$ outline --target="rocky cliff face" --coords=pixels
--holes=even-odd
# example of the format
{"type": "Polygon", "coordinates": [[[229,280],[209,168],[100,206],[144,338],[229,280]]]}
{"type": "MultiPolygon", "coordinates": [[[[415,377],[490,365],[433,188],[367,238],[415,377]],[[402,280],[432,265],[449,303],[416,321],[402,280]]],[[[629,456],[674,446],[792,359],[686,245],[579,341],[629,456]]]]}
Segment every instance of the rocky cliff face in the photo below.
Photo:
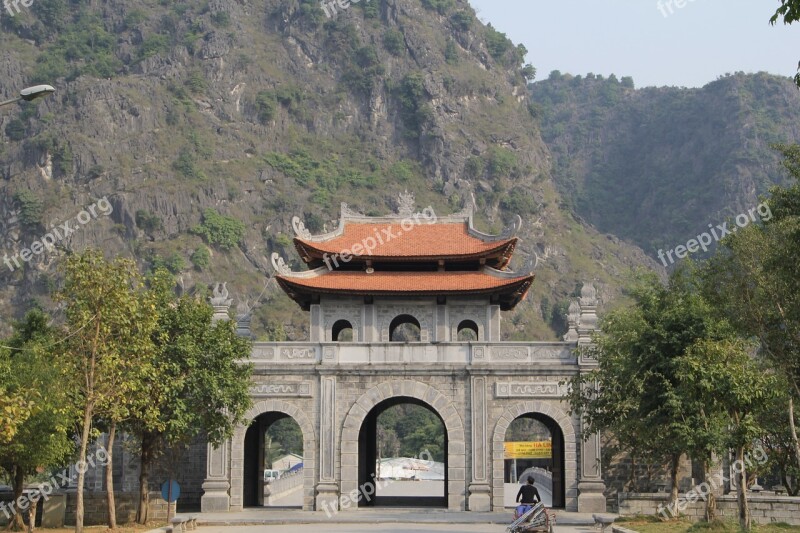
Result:
{"type": "Polygon", "coordinates": [[[792,80],[762,73],[727,75],[700,89],[672,88],[648,88],[635,90],[631,78],[562,75],[556,72],[548,79],[531,85],[531,93],[542,122],[543,136],[554,157],[554,179],[576,213],[600,229],[636,243],[654,257],[659,249],[670,249],[707,230],[710,223],[717,224],[755,208],[772,185],[786,183],[787,176],[774,149],[772,143],[796,143],[800,138],[800,93],[792,80]]]}
{"type": "Polygon", "coordinates": [[[59,281],[58,265],[65,253],[91,246],[139,259],[144,270],[162,264],[175,272],[181,290],[206,294],[211,281],[226,281],[235,299],[257,305],[253,327],[260,338],[304,338],[306,317],[270,282],[269,254],[276,250],[294,259],[290,218],[299,214],[314,233],[334,226],[342,200],[368,215],[395,211],[398,192],[415,191],[417,204],[447,214],[473,202],[482,230],[499,232],[517,213],[525,219],[517,269],[536,269],[538,276],[532,296],[504,323],[509,338],[553,337],[562,327],[566,301],[584,279],[596,278],[606,302],[617,295],[627,268],[648,263],[642,251],[599,233],[567,212],[550,176],[550,157],[530,108],[520,50],[493,28],[481,25],[465,0],[385,0],[357,3],[344,10],[309,0],[173,2],[37,0],[28,10],[2,18],[0,88],[2,97],[38,81],[56,85],[57,94],[45,100],[1,111],[0,253],[15,254],[67,220],[78,229],[14,270],[0,264],[0,315],[7,321],[38,301],[50,306],[49,294],[59,281]],[[112,208],[80,223],[80,213],[106,198],[112,208]]]}

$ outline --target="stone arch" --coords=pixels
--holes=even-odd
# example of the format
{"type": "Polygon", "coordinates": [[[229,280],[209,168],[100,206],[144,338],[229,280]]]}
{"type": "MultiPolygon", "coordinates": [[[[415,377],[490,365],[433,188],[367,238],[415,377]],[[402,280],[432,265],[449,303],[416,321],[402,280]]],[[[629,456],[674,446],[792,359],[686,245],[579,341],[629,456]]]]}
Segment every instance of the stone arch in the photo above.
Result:
{"type": "Polygon", "coordinates": [[[345,307],[341,308],[326,309],[323,318],[324,337],[325,342],[336,342],[336,338],[333,334],[334,325],[343,320],[347,321],[353,329],[353,342],[360,342],[363,338],[361,331],[361,315],[360,311],[345,307]]]}
{"type": "Polygon", "coordinates": [[[314,510],[314,480],[316,461],[316,433],[313,425],[303,409],[286,401],[269,399],[255,403],[245,414],[246,425],[238,425],[232,438],[230,504],[231,511],[243,511],[244,501],[243,487],[244,481],[244,456],[245,434],[252,421],[262,414],[273,412],[281,413],[290,417],[300,426],[303,436],[303,510],[314,510]]]}
{"type": "Polygon", "coordinates": [[[340,341],[339,337],[342,332],[348,329],[352,331],[353,342],[357,342],[357,334],[354,325],[348,320],[344,319],[340,319],[334,322],[331,328],[330,337],[332,342],[338,342],[340,341]]]}
{"type": "Polygon", "coordinates": [[[422,342],[422,325],[416,317],[410,314],[405,313],[397,316],[390,322],[389,329],[389,341],[394,343],[394,334],[397,329],[407,324],[415,326],[418,333],[418,338],[411,341],[414,342],[422,342]]]}
{"type": "Polygon", "coordinates": [[[455,334],[452,339],[454,341],[459,341],[459,336],[462,330],[468,330],[474,332],[475,336],[474,341],[486,341],[481,335],[481,327],[475,320],[469,319],[465,319],[458,322],[455,326],[454,330],[455,334]]]}
{"type": "Polygon", "coordinates": [[[463,322],[468,321],[474,322],[478,329],[477,334],[480,342],[486,341],[488,337],[486,330],[486,308],[478,306],[467,306],[457,305],[449,308],[450,341],[455,342],[458,340],[458,335],[459,327],[463,322]]]}
{"type": "Polygon", "coordinates": [[[426,343],[434,339],[433,323],[435,324],[434,309],[424,306],[414,306],[416,307],[398,305],[398,306],[388,305],[390,306],[381,306],[378,310],[379,333],[382,342],[386,343],[390,342],[390,327],[393,320],[399,316],[404,315],[409,315],[419,322],[421,342],[426,343]]]}
{"type": "Polygon", "coordinates": [[[540,414],[548,417],[555,421],[562,431],[564,440],[564,475],[566,511],[577,512],[577,489],[578,485],[577,450],[579,434],[576,430],[575,423],[571,417],[560,407],[556,404],[544,401],[534,400],[514,403],[506,409],[497,421],[492,440],[492,469],[493,485],[492,504],[493,510],[504,510],[504,442],[506,433],[511,423],[517,418],[526,414],[540,414]]]}
{"type": "MultiPolygon", "coordinates": [[[[359,439],[359,432],[366,418],[373,408],[387,399],[402,397],[416,399],[426,404],[440,416],[444,423],[448,438],[448,509],[453,510],[466,510],[466,454],[465,435],[463,422],[456,408],[449,398],[435,388],[425,383],[412,380],[394,380],[381,383],[364,393],[352,406],[345,417],[341,438],[341,494],[348,494],[358,489],[359,439]]],[[[349,510],[355,510],[358,506],[350,506],[349,510]]]]}

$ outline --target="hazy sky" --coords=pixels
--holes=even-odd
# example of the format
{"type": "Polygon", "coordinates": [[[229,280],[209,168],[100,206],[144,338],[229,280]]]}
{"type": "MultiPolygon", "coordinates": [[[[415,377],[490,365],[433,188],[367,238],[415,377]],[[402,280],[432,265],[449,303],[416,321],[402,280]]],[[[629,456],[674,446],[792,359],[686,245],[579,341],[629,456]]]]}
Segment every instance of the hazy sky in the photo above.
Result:
{"type": "Polygon", "coordinates": [[[523,43],[529,51],[528,59],[538,70],[537,79],[545,78],[553,70],[578,74],[589,73],[633,77],[637,87],[656,85],[701,86],[728,72],[767,72],[793,77],[800,55],[800,24],[769,26],[769,18],[780,4],[779,0],[663,0],[659,9],[659,0],[470,0],[480,18],[506,34],[516,43],[523,43]]]}

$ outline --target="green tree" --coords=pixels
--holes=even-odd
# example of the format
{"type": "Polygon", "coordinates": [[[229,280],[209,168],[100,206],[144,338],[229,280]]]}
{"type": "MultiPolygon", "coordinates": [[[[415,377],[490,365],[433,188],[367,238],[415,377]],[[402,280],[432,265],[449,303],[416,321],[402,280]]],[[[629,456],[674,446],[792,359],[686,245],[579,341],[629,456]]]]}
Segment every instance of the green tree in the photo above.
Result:
{"type": "MultiPolygon", "coordinates": [[[[74,412],[68,407],[60,369],[50,347],[55,342],[53,329],[48,325],[49,317],[40,310],[29,311],[22,322],[15,324],[13,335],[4,342],[3,354],[0,359],[12,363],[14,368],[3,376],[4,387],[12,394],[21,397],[28,415],[19,422],[13,434],[9,433],[0,449],[0,468],[6,471],[13,481],[14,501],[18,500],[22,494],[26,478],[36,474],[38,469],[48,469],[63,465],[74,451],[71,430],[74,412]]],[[[18,509],[12,520],[12,527],[16,530],[24,530],[23,513],[18,509]]]]}
{"type": "MultiPolygon", "coordinates": [[[[735,469],[740,526],[746,531],[751,528],[751,518],[746,494],[747,478],[745,471],[745,453],[752,448],[753,443],[765,433],[758,415],[763,404],[772,402],[776,397],[777,379],[774,373],[767,371],[751,355],[755,348],[739,340],[731,339],[717,340],[701,339],[687,350],[677,361],[680,394],[700,404],[704,412],[712,419],[717,413],[725,416],[724,423],[719,425],[714,432],[716,442],[706,446],[709,452],[734,449],[737,465],[735,469]]],[[[700,432],[696,426],[693,431],[700,432]]]]}
{"type": "Polygon", "coordinates": [[[687,415],[697,404],[679,392],[680,360],[695,343],[701,340],[723,340],[730,334],[698,292],[696,280],[691,272],[679,269],[670,278],[666,286],[652,273],[641,274],[630,290],[633,306],[612,311],[601,320],[601,335],[596,336],[596,345],[593,351],[598,361],[598,368],[573,378],[569,399],[572,411],[581,413],[586,422],[586,434],[609,430],[634,457],[668,462],[671,481],[669,508],[674,509],[678,498],[678,469],[681,456],[692,449],[693,442],[686,437],[698,429],[687,415]]]}
{"type": "MultiPolygon", "coordinates": [[[[795,462],[800,468],[800,446],[795,425],[794,403],[800,396],[800,292],[800,268],[796,259],[800,256],[800,181],[789,187],[773,187],[771,198],[759,207],[764,224],[748,226],[725,238],[717,254],[710,259],[703,273],[707,296],[742,334],[758,339],[761,352],[784,377],[789,389],[787,396],[787,419],[794,447],[795,462]]],[[[784,165],[794,179],[800,179],[800,145],[777,147],[784,157],[784,165]]]]}
{"type": "Polygon", "coordinates": [[[788,421],[786,417],[786,408],[790,387],[786,385],[784,377],[778,376],[784,383],[778,383],[776,392],[778,396],[773,402],[765,402],[757,416],[765,430],[761,438],[761,442],[768,458],[765,468],[767,472],[776,472],[790,496],[797,496],[800,491],[800,468],[796,464],[794,444],[788,421]]]}
{"type": "Polygon", "coordinates": [[[209,244],[218,245],[224,249],[228,249],[238,246],[245,233],[245,225],[240,221],[232,217],[222,215],[212,208],[208,208],[203,213],[203,219],[201,224],[192,230],[193,233],[203,236],[209,244]]]}
{"type": "MultiPolygon", "coordinates": [[[[791,24],[799,20],[800,20],[800,0],[781,0],[781,6],[776,10],[775,14],[771,17],[770,22],[774,26],[778,20],[782,19],[785,24],[791,24]]],[[[794,78],[796,84],[800,87],[800,72],[798,72],[794,78]]]]}
{"type": "MultiPolygon", "coordinates": [[[[57,299],[65,304],[66,326],[70,333],[59,347],[59,358],[63,367],[66,381],[63,385],[69,392],[72,407],[79,413],[78,428],[80,440],[79,460],[85,463],[87,450],[97,416],[103,414],[116,417],[110,406],[118,401],[121,394],[136,392],[141,384],[127,381],[129,374],[153,349],[154,307],[132,260],[118,258],[112,262],[106,261],[100,251],[88,250],[83,253],[69,257],[66,262],[64,287],[57,295],[57,299]]],[[[76,533],[83,532],[84,510],[83,494],[86,469],[78,469],[76,505],[76,533]]]]}
{"type": "Polygon", "coordinates": [[[188,296],[177,298],[174,293],[174,279],[165,270],[158,270],[150,280],[151,291],[156,301],[155,308],[158,324],[153,336],[156,350],[151,390],[158,391],[150,405],[157,414],[157,419],[134,419],[125,424],[126,431],[138,437],[140,448],[140,498],[136,521],[143,524],[148,520],[149,471],[160,450],[167,448],[174,450],[183,448],[200,435],[204,435],[210,443],[217,445],[231,437],[235,427],[243,422],[243,417],[250,404],[249,389],[251,366],[244,362],[249,358],[251,345],[249,340],[236,335],[234,324],[230,321],[222,321],[212,324],[212,309],[207,303],[188,296]]]}
{"type": "Polygon", "coordinates": [[[12,367],[9,350],[0,350],[0,445],[4,445],[12,441],[21,426],[30,416],[34,403],[21,391],[12,390],[12,367]]]}
{"type": "Polygon", "coordinates": [[[206,246],[201,246],[194,250],[194,251],[190,257],[190,259],[195,268],[199,270],[203,270],[207,268],[210,264],[211,259],[211,255],[209,250],[206,246]]]}

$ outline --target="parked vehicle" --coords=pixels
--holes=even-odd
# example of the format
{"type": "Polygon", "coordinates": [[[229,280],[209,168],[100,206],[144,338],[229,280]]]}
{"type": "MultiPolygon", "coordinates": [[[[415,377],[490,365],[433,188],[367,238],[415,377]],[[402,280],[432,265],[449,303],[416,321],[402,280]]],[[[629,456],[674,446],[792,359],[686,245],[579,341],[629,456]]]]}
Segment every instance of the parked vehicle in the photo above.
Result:
{"type": "Polygon", "coordinates": [[[280,479],[282,473],[278,470],[270,469],[264,469],[264,482],[268,484],[275,480],[280,479]]]}

